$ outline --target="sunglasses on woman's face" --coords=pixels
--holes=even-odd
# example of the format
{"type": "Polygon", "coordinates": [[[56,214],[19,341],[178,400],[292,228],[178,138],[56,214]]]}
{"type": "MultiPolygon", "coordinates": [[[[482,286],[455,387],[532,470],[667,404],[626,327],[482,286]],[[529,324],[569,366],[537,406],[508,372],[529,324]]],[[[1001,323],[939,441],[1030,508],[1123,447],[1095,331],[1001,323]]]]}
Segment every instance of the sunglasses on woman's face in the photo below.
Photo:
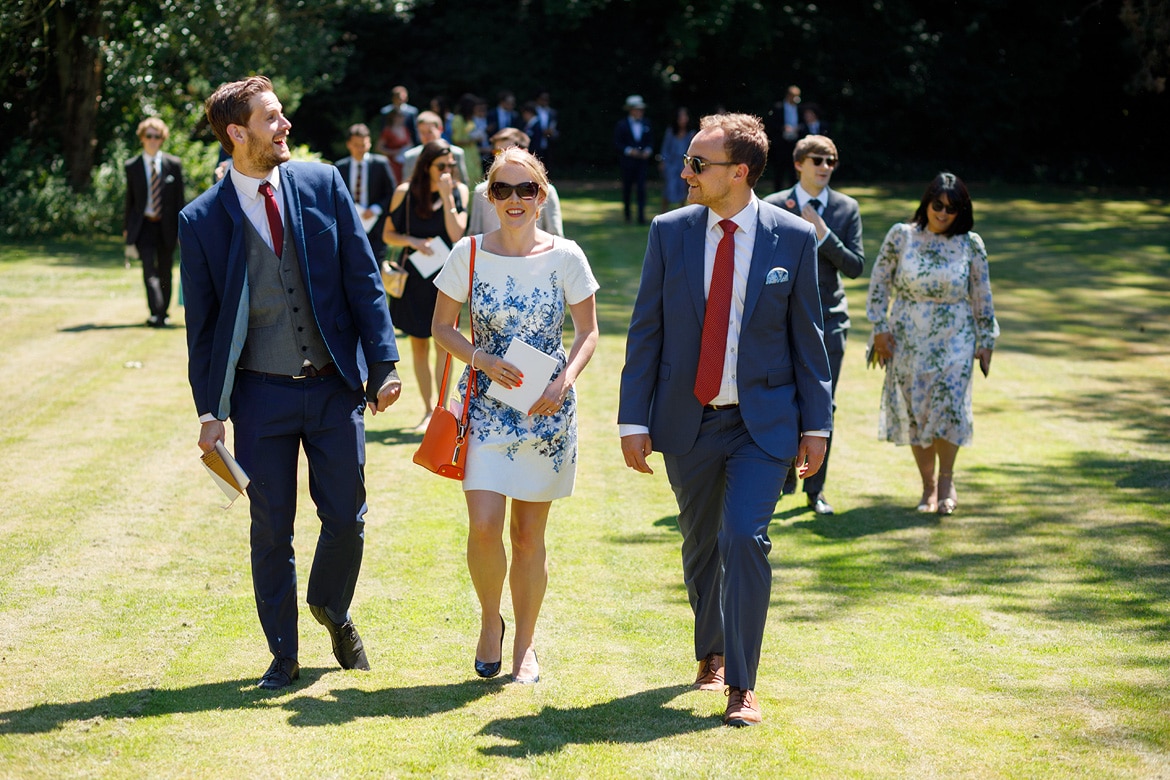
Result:
{"type": "Polygon", "coordinates": [[[948,215],[954,215],[958,213],[960,207],[949,204],[945,204],[940,200],[935,200],[931,203],[931,207],[934,211],[939,212],[945,211],[948,215]]]}
{"type": "Polygon", "coordinates": [[[455,163],[441,162],[436,162],[435,166],[441,174],[442,173],[451,170],[453,171],[456,167],[455,163]]]}
{"type": "Polygon", "coordinates": [[[521,200],[532,200],[536,198],[539,193],[539,186],[535,182],[529,181],[516,184],[509,184],[497,181],[492,183],[489,188],[492,199],[500,201],[509,199],[514,191],[521,200]]]}

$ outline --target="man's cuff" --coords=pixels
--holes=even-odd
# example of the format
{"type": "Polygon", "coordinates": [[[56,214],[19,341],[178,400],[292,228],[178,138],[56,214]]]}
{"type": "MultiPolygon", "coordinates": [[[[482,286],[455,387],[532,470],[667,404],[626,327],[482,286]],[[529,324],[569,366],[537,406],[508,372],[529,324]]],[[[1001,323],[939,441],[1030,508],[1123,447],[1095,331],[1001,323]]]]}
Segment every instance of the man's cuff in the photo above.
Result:
{"type": "Polygon", "coordinates": [[[394,361],[373,362],[369,367],[369,373],[366,390],[366,397],[369,402],[377,404],[378,394],[381,389],[388,379],[399,379],[394,361]]]}
{"type": "Polygon", "coordinates": [[[812,431],[806,431],[802,433],[802,436],[814,436],[818,437],[827,438],[830,436],[830,431],[824,430],[816,430],[812,431]]]}
{"type": "Polygon", "coordinates": [[[649,428],[643,425],[629,424],[619,424],[619,437],[623,437],[639,434],[649,434],[649,428]]]}
{"type": "Polygon", "coordinates": [[[199,421],[201,424],[216,421],[218,419],[214,414],[210,413],[205,413],[199,417],[199,421]]]}

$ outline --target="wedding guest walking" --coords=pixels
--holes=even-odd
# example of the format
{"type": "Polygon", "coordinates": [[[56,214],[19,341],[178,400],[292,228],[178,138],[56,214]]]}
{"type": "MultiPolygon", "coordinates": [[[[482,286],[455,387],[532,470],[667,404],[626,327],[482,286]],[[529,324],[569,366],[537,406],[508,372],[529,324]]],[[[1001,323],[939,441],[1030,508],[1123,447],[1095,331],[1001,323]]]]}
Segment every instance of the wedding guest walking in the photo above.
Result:
{"type": "MultiPolygon", "coordinates": [[[[533,635],[548,581],[545,533],[552,500],[572,494],[577,464],[576,397],[573,386],[593,354],[598,337],[595,296],[598,285],[579,245],[536,227],[550,184],[543,164],[528,151],[513,147],[500,152],[488,173],[488,194],[500,227],[484,235],[466,237],[457,244],[435,282],[439,290],[432,329],[437,343],[476,370],[476,389],[471,398],[469,448],[463,485],[469,516],[467,562],[481,610],[481,622],[473,669],[480,677],[493,677],[501,671],[506,624],[500,610],[504,583],[509,582],[514,615],[511,674],[516,683],[536,683],[541,676],[533,635]],[[518,367],[502,357],[515,338],[556,359],[557,366],[550,382],[530,409],[516,409],[485,394],[492,382],[509,389],[537,379],[523,376],[518,367]],[[458,316],[463,303],[469,299],[474,345],[458,329],[458,316]],[[567,354],[561,341],[566,307],[573,321],[574,337],[567,354]],[[507,523],[513,557],[510,568],[502,537],[507,523]],[[474,251],[474,289],[469,291],[469,266],[474,251]]],[[[467,373],[460,388],[467,392],[467,373]]]]}
{"type": "Polygon", "coordinates": [[[910,445],[923,483],[917,511],[950,516],[959,505],[953,470],[959,448],[970,443],[973,437],[972,376],[975,361],[987,377],[999,328],[994,312],[986,249],[980,236],[974,231],[973,205],[966,185],[955,174],[943,172],[928,185],[911,222],[895,224],[886,235],[871,273],[866,314],[874,329],[873,350],[886,369],[879,420],[879,436],[898,445],[910,445]]]}
{"type": "Polygon", "coordinates": [[[168,312],[172,296],[174,251],[178,243],[178,214],[185,204],[183,173],[180,158],[160,150],[170,134],[167,125],[158,117],[149,117],[139,122],[137,135],[142,146],[142,153],[128,160],[125,165],[127,184],[125,201],[123,237],[127,245],[133,245],[141,263],[149,313],[146,324],[152,327],[163,327],[169,324],[168,312]]]}

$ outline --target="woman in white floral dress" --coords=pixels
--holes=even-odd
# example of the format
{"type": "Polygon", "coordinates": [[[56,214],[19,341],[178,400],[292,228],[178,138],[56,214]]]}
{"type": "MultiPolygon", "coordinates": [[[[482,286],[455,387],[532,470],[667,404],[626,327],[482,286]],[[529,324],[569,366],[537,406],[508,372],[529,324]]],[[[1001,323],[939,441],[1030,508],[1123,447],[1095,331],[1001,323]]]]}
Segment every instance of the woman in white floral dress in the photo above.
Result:
{"type": "Polygon", "coordinates": [[[511,147],[497,157],[488,175],[488,195],[500,220],[501,229],[476,237],[474,284],[470,294],[474,345],[456,328],[459,311],[469,296],[468,277],[472,238],[461,239],[434,282],[439,289],[432,330],[436,343],[477,370],[477,389],[471,400],[469,446],[463,486],[469,513],[468,566],[481,607],[481,627],[473,666],[480,677],[494,677],[501,668],[505,625],[500,609],[505,576],[510,584],[515,623],[511,675],[516,682],[533,683],[539,680],[539,665],[533,642],[535,626],[548,581],[544,536],[551,500],[572,494],[577,454],[574,383],[594,352],[598,335],[594,292],[599,287],[578,244],[537,229],[537,220],[550,188],[543,164],[527,151],[511,147]],[[527,414],[485,395],[492,381],[510,389],[525,381],[519,369],[502,357],[514,337],[558,359],[559,369],[527,414]],[[508,497],[511,501],[510,535],[513,558],[510,572],[502,538],[508,497]],[[572,318],[575,336],[567,354],[561,341],[566,306],[572,318]]]}
{"type": "Polygon", "coordinates": [[[953,472],[958,449],[972,441],[972,367],[976,359],[986,377],[999,330],[994,313],[986,252],[982,239],[973,231],[973,207],[966,185],[954,174],[941,173],[929,184],[912,221],[892,226],[883,243],[871,274],[866,313],[874,328],[874,353],[886,370],[879,423],[879,436],[898,445],[910,444],[922,479],[923,490],[918,511],[950,515],[958,505],[953,472]]]}

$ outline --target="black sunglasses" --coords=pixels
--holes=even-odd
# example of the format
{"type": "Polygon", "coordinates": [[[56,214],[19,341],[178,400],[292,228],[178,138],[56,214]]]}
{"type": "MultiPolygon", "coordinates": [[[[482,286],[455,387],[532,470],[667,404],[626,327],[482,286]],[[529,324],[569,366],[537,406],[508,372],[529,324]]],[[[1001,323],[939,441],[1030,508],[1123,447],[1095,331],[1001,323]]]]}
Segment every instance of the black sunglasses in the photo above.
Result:
{"type": "Polygon", "coordinates": [[[940,200],[935,199],[931,204],[931,207],[934,211],[939,212],[945,211],[947,214],[954,215],[959,212],[959,207],[951,204],[945,204],[940,200]]]}
{"type": "Polygon", "coordinates": [[[450,163],[443,161],[434,164],[440,173],[445,172],[449,169],[451,170],[455,170],[457,166],[453,163],[450,163]]]}
{"type": "Polygon", "coordinates": [[[492,199],[501,201],[510,198],[514,191],[521,200],[533,200],[538,196],[540,189],[539,185],[534,182],[530,181],[514,184],[509,184],[497,181],[491,184],[489,190],[492,199]]]}
{"type": "Polygon", "coordinates": [[[724,166],[729,166],[738,165],[739,163],[730,161],[724,162],[718,162],[710,161],[684,154],[683,159],[684,165],[689,166],[696,175],[701,175],[705,167],[713,165],[724,166]]]}
{"type": "Polygon", "coordinates": [[[823,164],[827,164],[828,168],[833,168],[837,165],[838,161],[837,157],[827,156],[829,157],[811,155],[805,159],[811,160],[815,167],[819,167],[823,164]]]}

